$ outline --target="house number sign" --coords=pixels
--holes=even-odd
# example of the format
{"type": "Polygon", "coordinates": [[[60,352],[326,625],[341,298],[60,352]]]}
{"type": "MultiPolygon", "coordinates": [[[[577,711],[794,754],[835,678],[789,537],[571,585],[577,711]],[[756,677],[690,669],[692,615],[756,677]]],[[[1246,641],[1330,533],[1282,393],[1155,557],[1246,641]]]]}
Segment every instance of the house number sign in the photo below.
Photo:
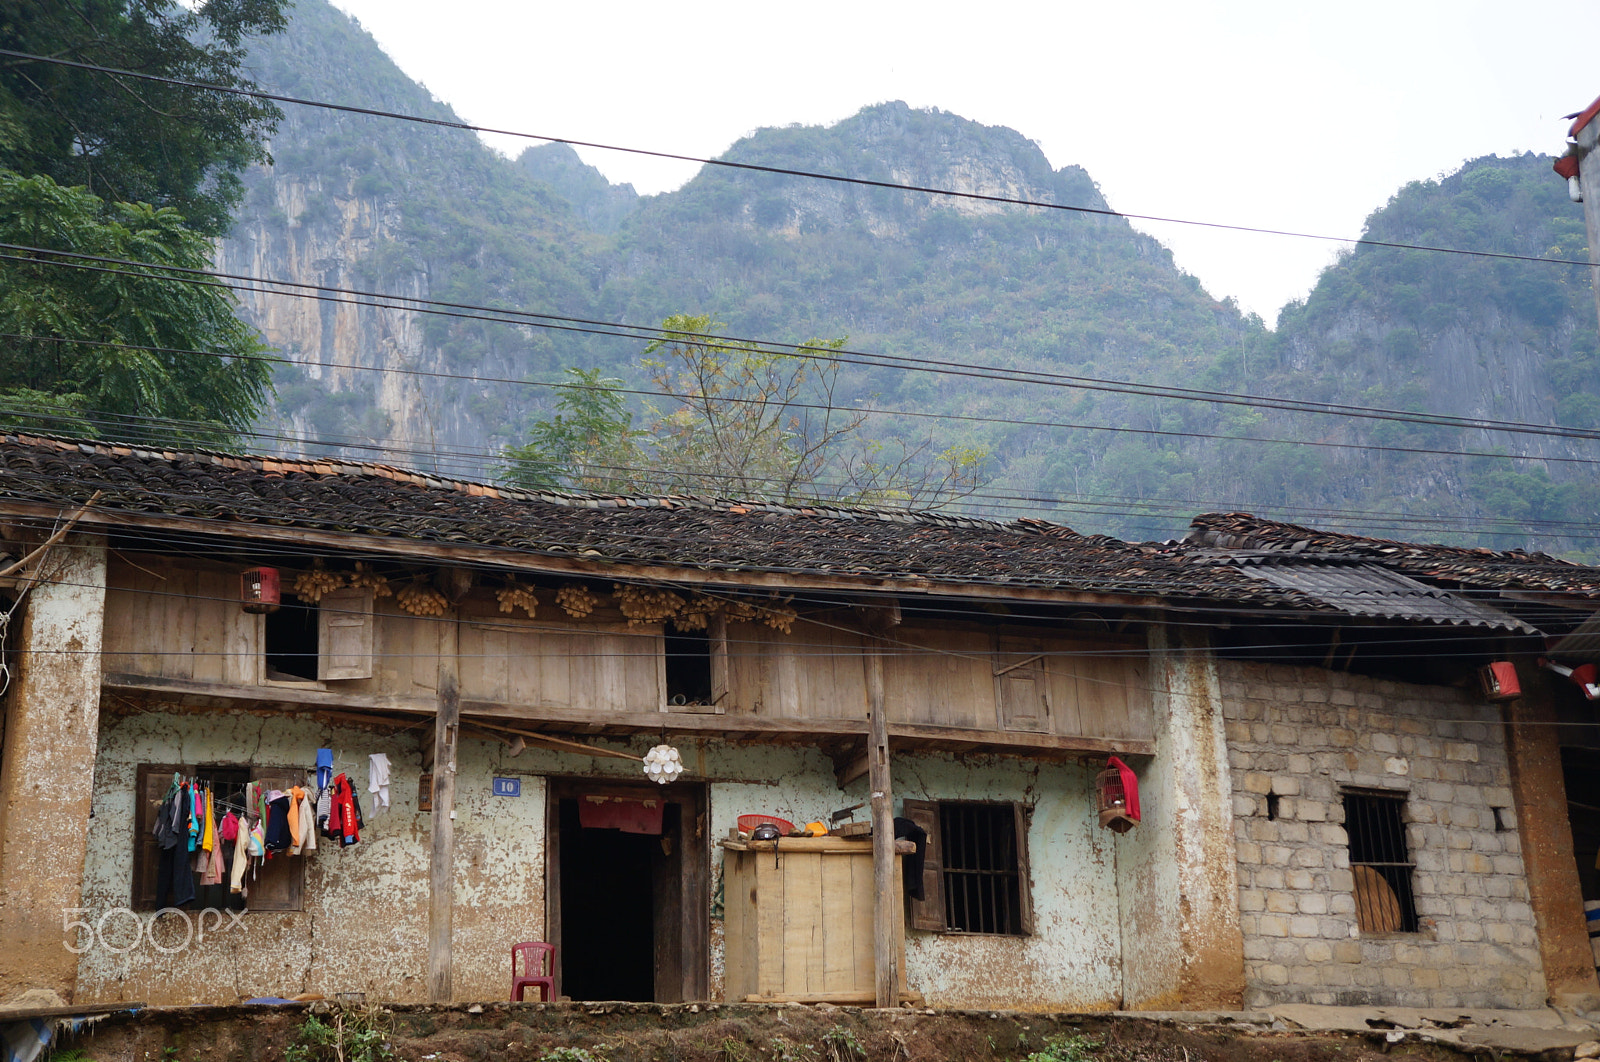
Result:
{"type": "Polygon", "coordinates": [[[514,797],[520,797],[521,782],[520,778],[508,777],[494,777],[493,782],[493,794],[497,796],[514,797]]]}

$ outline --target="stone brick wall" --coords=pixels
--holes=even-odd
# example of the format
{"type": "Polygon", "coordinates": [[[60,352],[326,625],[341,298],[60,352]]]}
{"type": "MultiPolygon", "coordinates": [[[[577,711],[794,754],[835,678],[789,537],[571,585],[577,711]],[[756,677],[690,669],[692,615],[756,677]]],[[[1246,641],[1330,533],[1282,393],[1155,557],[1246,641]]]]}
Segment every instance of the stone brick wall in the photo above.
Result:
{"type": "Polygon", "coordinates": [[[1509,773],[1498,709],[1473,691],[1379,680],[1337,671],[1225,661],[1218,663],[1232,775],[1240,908],[1246,970],[1246,1007],[1288,1002],[1347,1005],[1543,1007],[1546,991],[1509,785],[1509,773]],[[1345,786],[1406,793],[1403,812],[1419,932],[1365,936],[1358,930],[1342,795],[1345,786]],[[1268,818],[1268,795],[1276,795],[1276,820],[1268,818]]]}

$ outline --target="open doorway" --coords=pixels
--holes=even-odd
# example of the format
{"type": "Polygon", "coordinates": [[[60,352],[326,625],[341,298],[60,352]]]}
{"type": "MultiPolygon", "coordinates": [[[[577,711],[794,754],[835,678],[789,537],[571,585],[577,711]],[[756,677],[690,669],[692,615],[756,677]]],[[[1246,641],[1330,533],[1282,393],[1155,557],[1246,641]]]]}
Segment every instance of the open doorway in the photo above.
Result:
{"type": "Polygon", "coordinates": [[[1563,772],[1574,850],[1583,898],[1587,901],[1600,901],[1600,869],[1595,865],[1600,857],[1600,750],[1567,746],[1561,748],[1563,772]]]}
{"type": "Polygon", "coordinates": [[[599,784],[577,780],[552,780],[549,802],[547,860],[547,922],[550,941],[556,945],[557,994],[571,999],[676,1002],[706,998],[709,990],[709,853],[704,785],[678,783],[666,789],[655,785],[599,784]]]}

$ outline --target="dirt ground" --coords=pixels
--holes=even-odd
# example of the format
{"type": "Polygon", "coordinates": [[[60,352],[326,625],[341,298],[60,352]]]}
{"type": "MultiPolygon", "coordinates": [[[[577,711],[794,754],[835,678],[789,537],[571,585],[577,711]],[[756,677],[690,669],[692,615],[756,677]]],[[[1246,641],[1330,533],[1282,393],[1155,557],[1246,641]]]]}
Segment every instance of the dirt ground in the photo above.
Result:
{"type": "Polygon", "coordinates": [[[1388,1045],[1379,1031],[1371,1036],[1274,1031],[1258,1026],[1222,1024],[1197,1025],[1114,1016],[961,1012],[879,1011],[845,1007],[610,1004],[504,1004],[341,1008],[325,1005],[169,1008],[111,1017],[57,1046],[58,1058],[106,1062],[385,1062],[484,1062],[505,1059],[522,1062],[944,1062],[948,1060],[1017,1060],[1042,1052],[1037,1062],[1380,1062],[1461,1062],[1461,1055],[1445,1047],[1412,1042],[1388,1045]]]}

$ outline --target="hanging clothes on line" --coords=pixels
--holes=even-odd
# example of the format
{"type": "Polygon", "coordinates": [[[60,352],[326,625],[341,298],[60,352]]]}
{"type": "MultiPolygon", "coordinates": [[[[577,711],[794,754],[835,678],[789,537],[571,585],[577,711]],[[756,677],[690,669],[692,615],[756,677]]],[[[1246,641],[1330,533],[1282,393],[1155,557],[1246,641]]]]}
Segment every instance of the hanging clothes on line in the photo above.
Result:
{"type": "Polygon", "coordinates": [[[372,798],[372,811],[375,816],[387,810],[390,806],[390,766],[387,754],[375,753],[369,756],[369,781],[368,790],[372,798]]]}

